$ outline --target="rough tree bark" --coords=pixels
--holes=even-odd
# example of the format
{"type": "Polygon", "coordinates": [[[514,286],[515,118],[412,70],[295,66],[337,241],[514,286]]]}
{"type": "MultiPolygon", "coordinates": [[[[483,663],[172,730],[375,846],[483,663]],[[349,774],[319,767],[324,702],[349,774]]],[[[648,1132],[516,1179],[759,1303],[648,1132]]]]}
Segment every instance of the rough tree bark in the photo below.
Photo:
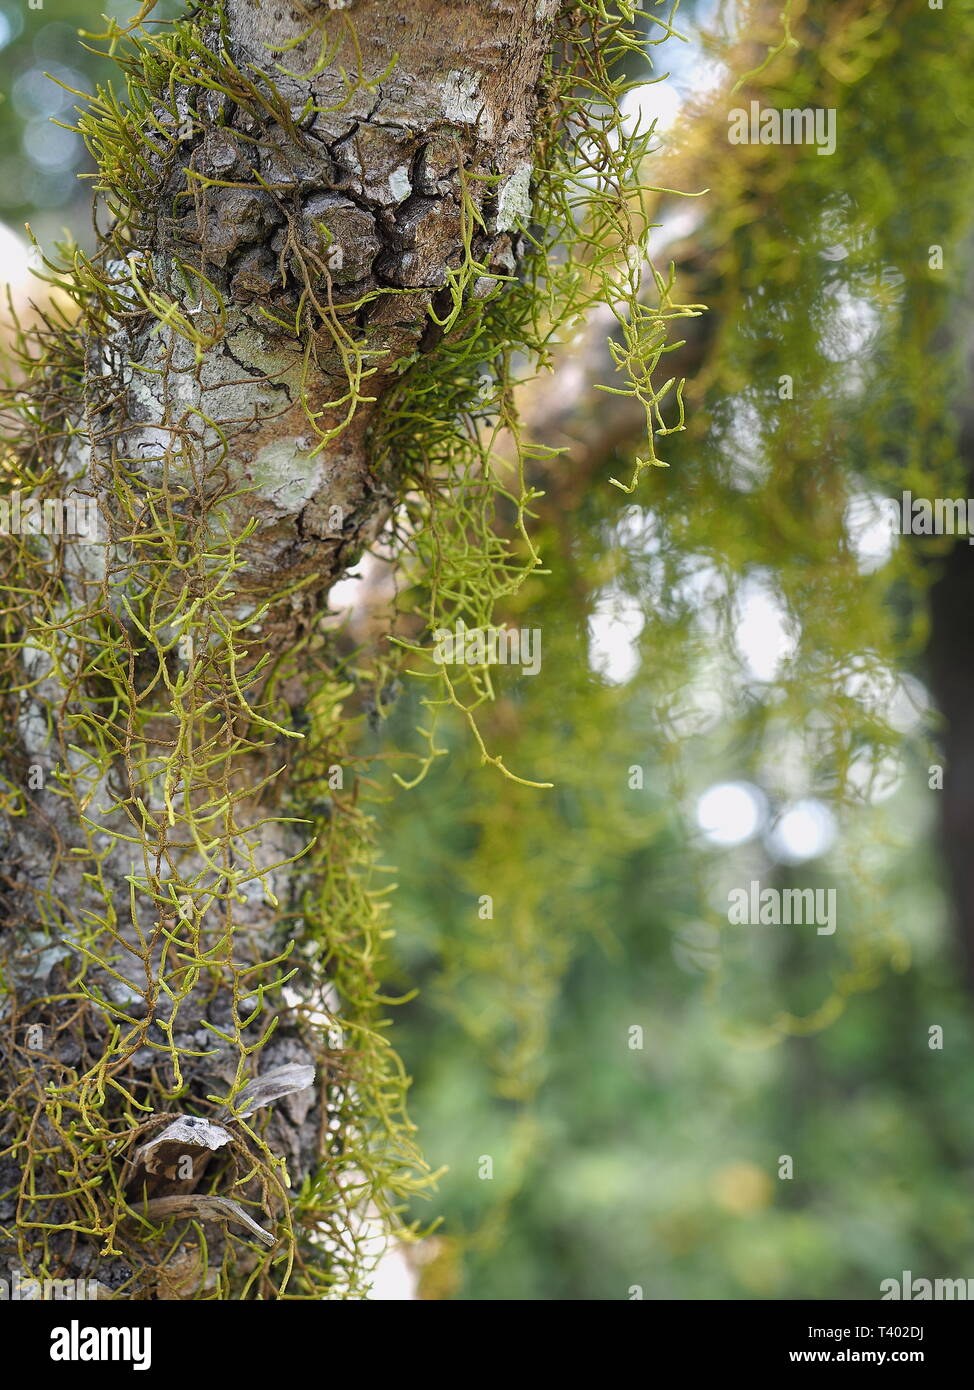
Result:
{"type": "MultiPolygon", "coordinates": [[[[57,553],[65,657],[57,668],[28,643],[23,649],[23,679],[7,704],[7,776],[24,794],[22,813],[3,816],[1,968],[18,1005],[5,1011],[3,1063],[9,1118],[29,1119],[38,1136],[30,1181],[22,1150],[2,1159],[0,1222],[37,1220],[29,1185],[55,1195],[48,1212],[65,1219],[55,1172],[63,1160],[45,1086],[99,1073],[88,1093],[135,1095],[146,1108],[151,1138],[166,1111],[216,1116],[203,1098],[240,1080],[238,1051],[201,1028],[202,1019],[254,1043],[267,1018],[239,1028],[240,1000],[216,968],[187,990],[177,1016],[164,982],[175,919],[158,906],[167,879],[194,886],[188,907],[198,958],[244,965],[274,956],[294,927],[301,888],[306,827],[267,818],[289,803],[289,767],[252,801],[236,799],[218,853],[250,863],[249,887],[227,895],[220,869],[187,826],[193,786],[177,786],[180,805],[139,768],[171,760],[177,702],[198,678],[205,694],[207,652],[143,639],[131,612],[148,585],[162,584],[177,607],[180,575],[155,575],[130,547],[133,500],[172,498],[171,525],[187,525],[189,591],[209,614],[210,639],[236,624],[243,672],[293,649],[318,622],[328,590],[373,538],[397,496],[397,477],[374,469],[369,436],[386,390],[415,355],[435,352],[463,265],[481,267],[463,293],[483,297],[516,268],[518,229],[528,214],[538,84],[558,0],[352,0],[340,7],[230,0],[198,10],[197,25],[220,84],[174,82],[175,109],[158,104],[143,152],[158,190],[153,203],[132,212],[128,249],[103,267],[115,297],[102,334],[85,343],[81,405],[37,446],[35,459],[98,499],[104,534],[96,547],[64,540],[57,553]],[[101,678],[90,622],[84,634],[69,619],[75,605],[100,616],[102,640],[122,648],[136,700],[159,717],[136,762],[131,735],[89,781],[84,825],[55,780],[29,787],[29,768],[61,769],[76,791],[95,762],[78,743],[72,712],[101,678]],[[93,962],[87,981],[123,1012],[133,1041],[97,1073],[108,1024],[82,1001],[68,950],[107,902],[113,907],[114,973],[93,962]],[[232,585],[215,597],[204,585],[216,498],[231,533],[257,522],[239,552],[232,585]],[[180,1103],[162,1104],[178,1082],[161,1039],[183,1052],[180,1103]],[[35,1018],[52,1034],[31,1048],[22,1031],[35,1018]],[[202,354],[177,319],[206,341],[202,354]],[[63,992],[62,1004],[30,1007],[63,992]]],[[[284,1159],[297,1186],[320,1162],[324,1122],[320,1038],[294,1013],[244,1069],[262,1075],[283,1064],[318,1065],[318,1089],[288,1095],[262,1131],[270,1153],[284,1159]]],[[[239,741],[241,706],[230,691],[223,736],[235,751],[223,774],[226,787],[257,786],[268,764],[239,741]]],[[[204,1164],[187,1176],[142,1157],[152,1181],[127,1187],[126,1198],[187,1196],[197,1192],[204,1164]]],[[[97,1241],[66,1231],[46,1246],[65,1274],[91,1272],[97,1241]]],[[[205,1281],[189,1255],[182,1282],[140,1275],[137,1294],[193,1297],[205,1281]]],[[[281,689],[297,719],[308,697],[307,680],[292,671],[281,689]]],[[[96,1264],[103,1284],[129,1279],[132,1264],[119,1256],[96,1264]]],[[[259,705],[271,665],[247,687],[247,705],[259,705]]],[[[213,1255],[225,1237],[218,1221],[208,1227],[213,1255]]],[[[288,762],[290,745],[279,739],[279,762],[288,762]]]]}

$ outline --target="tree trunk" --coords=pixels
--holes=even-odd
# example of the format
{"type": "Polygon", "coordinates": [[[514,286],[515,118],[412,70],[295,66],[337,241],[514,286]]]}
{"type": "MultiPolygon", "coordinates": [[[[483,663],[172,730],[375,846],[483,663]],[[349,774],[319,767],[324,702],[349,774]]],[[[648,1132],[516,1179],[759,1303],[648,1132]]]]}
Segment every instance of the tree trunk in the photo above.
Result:
{"type": "MultiPolygon", "coordinates": [[[[557,0],[349,0],[337,6],[232,1],[200,7],[172,38],[142,39],[132,60],[128,110],[96,100],[84,125],[101,167],[100,252],[59,275],[82,307],[76,324],[52,324],[32,348],[36,361],[8,406],[20,487],[36,496],[97,501],[98,535],[23,535],[9,557],[4,637],[9,664],[2,839],[4,1125],[0,1166],[1,1253],[51,1277],[88,1276],[128,1297],[275,1296],[283,1280],[261,1243],[286,1235],[298,1257],[290,1293],[356,1292],[362,1274],[355,1223],[389,1175],[371,1168],[369,1124],[387,1111],[391,1077],[367,1023],[375,998],[369,894],[349,871],[308,951],[309,904],[337,858],[358,856],[368,832],[344,773],[338,714],[342,692],[315,654],[327,591],[374,538],[402,490],[393,465],[376,470],[372,443],[388,388],[419,355],[435,352],[456,307],[488,295],[517,266],[517,229],[528,213],[537,92],[557,0]],[[339,1045],[334,1016],[356,1031],[339,1045]],[[240,1088],[273,1071],[262,1092],[240,1088]]],[[[405,1122],[386,1118],[400,1166],[409,1166],[405,1122]]]]}

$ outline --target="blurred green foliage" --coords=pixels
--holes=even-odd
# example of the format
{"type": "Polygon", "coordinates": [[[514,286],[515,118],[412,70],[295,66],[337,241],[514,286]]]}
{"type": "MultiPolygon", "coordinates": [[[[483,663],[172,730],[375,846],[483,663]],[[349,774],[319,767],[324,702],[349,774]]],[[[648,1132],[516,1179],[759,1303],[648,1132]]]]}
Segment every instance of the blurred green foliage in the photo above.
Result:
{"type": "MultiPolygon", "coordinates": [[[[505,620],[542,631],[543,668],[537,679],[505,673],[487,742],[529,777],[556,782],[550,793],[502,785],[458,732],[450,765],[386,808],[383,835],[401,887],[394,906],[401,980],[422,985],[392,1033],[415,1077],[413,1109],[430,1162],[450,1164],[437,1201],[445,1223],[425,1275],[425,1297],[505,1299],[734,1298],[879,1298],[881,1281],[905,1270],[965,1278],[971,1269],[971,1006],[960,985],[937,862],[928,768],[941,760],[923,670],[926,586],[945,545],[888,540],[879,503],[907,488],[925,497],[963,495],[950,409],[961,379],[945,333],[967,273],[972,192],[969,108],[974,6],[937,14],[912,0],[866,0],[841,7],[799,3],[792,12],[799,43],[732,97],[730,82],[688,126],[680,187],[710,187],[685,262],[681,298],[712,306],[703,366],[689,387],[689,430],[667,441],[668,472],[653,472],[628,505],[606,483],[629,474],[638,439],[610,450],[573,511],[558,512],[570,490],[554,471],[538,548],[552,576],[521,592],[505,620]],[[727,890],[755,879],[777,886],[836,886],[839,930],[728,925],[727,890]],[[726,145],[726,111],[756,98],[766,106],[835,108],[838,150],[726,145]],[[756,825],[722,844],[696,822],[702,795],[730,784],[750,797],[756,825]],[[819,848],[790,845],[781,827],[797,814],[824,828],[819,848]],[[616,644],[615,671],[599,675],[598,633],[616,644]],[[944,248],[945,270],[930,267],[933,245],[944,248]],[[944,1029],[943,1051],[929,1046],[932,1026],[944,1029]]],[[[770,28],[724,56],[741,71],[775,41],[770,28]]],[[[390,741],[405,741],[414,711],[401,710],[390,741]]],[[[603,406],[606,435],[615,428],[611,397],[603,406]]]]}

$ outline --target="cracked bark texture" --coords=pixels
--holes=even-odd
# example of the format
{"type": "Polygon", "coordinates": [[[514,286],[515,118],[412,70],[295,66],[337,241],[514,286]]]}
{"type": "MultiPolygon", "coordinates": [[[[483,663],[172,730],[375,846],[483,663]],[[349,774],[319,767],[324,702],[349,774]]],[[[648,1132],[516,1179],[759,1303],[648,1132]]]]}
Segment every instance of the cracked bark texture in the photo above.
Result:
{"type": "MultiPolygon", "coordinates": [[[[370,430],[385,391],[414,354],[437,351],[436,324],[449,302],[448,274],[463,264],[463,196],[478,209],[471,253],[488,272],[508,275],[517,268],[518,225],[528,219],[537,87],[557,0],[354,0],[340,8],[227,0],[223,27],[205,31],[206,46],[250,76],[270,72],[292,120],[250,113],[221,92],[177,91],[184,132],[175,153],[157,160],[158,200],[143,210],[132,256],[109,267],[126,305],[104,337],[87,345],[86,412],[67,451],[50,460],[64,474],[84,465],[114,541],[122,538],[109,481],[120,464],[150,487],[165,476],[202,504],[210,494],[246,490],[229,508],[233,522],[258,521],[226,611],[237,619],[296,581],[311,579],[298,595],[271,608],[253,637],[254,655],[284,653],[319,616],[328,589],[360,555],[396,501],[396,477],[377,477],[370,464],[370,430]],[[361,401],[341,431],[321,448],[321,435],[347,419],[347,371],[328,324],[305,311],[299,335],[280,327],[310,302],[322,304],[369,353],[361,401]],[[198,362],[192,343],[142,310],[131,279],[174,302],[213,343],[198,362]],[[361,66],[351,85],[337,60],[317,72],[321,36],[305,37],[311,17],[327,35],[355,29],[361,66]]],[[[28,815],[5,820],[0,856],[0,909],[10,929],[0,934],[0,963],[16,980],[21,1001],[58,986],[72,923],[55,920],[49,943],[39,931],[38,900],[71,904],[81,914],[93,893],[69,851],[84,839],[66,801],[49,788],[28,792],[28,815]]],[[[58,716],[78,697],[27,647],[24,673],[33,686],[19,698],[8,770],[20,786],[31,764],[79,768],[86,750],[74,750],[58,716]]],[[[291,1097],[271,1115],[266,1138],[298,1185],[320,1158],[322,1091],[291,1097]]],[[[266,959],[288,934],[257,884],[233,910],[235,958],[266,959]]],[[[214,1047],[199,1022],[228,1023],[228,995],[201,992],[184,1007],[174,1041],[183,1048],[214,1047]]],[[[166,1020],[168,1003],[153,975],[126,985],[102,975],[100,984],[133,1017],[166,1020]]],[[[104,577],[104,549],[64,544],[62,570],[67,592],[84,602],[104,577]]],[[[121,936],[135,940],[125,917],[133,855],[98,831],[106,884],[118,907],[121,936]]],[[[122,761],[90,789],[89,816],[106,829],[126,825],[116,802],[133,793],[122,761]]],[[[249,840],[254,863],[266,869],[306,844],[305,828],[276,822],[249,840]]],[[[231,1081],[237,1056],[228,1050],[189,1065],[189,1094],[196,1100],[231,1081]]],[[[257,1059],[257,1070],[310,1060],[302,1027],[291,1019],[257,1059]]],[[[143,1046],[126,1060],[119,1079],[149,1098],[161,1054],[143,1046]]],[[[11,1091],[36,1066],[8,1027],[3,1064],[11,1091]]],[[[78,1067],[92,1041],[67,1028],[48,1054],[59,1067],[78,1067]]],[[[298,902],[300,867],[268,872],[265,881],[288,910],[298,902]]],[[[177,823],[161,856],[187,880],[194,875],[194,850],[179,843],[177,823]]],[[[286,697],[296,711],[308,692],[292,679],[286,697]]],[[[488,273],[470,288],[476,298],[497,287],[488,273]]],[[[17,1203],[0,1198],[0,1223],[12,1220],[17,1203]]],[[[18,1174],[7,1160],[0,1189],[14,1186],[18,1174]]],[[[273,790],[280,803],[288,799],[286,773],[273,790]]],[[[83,1249],[71,1255],[75,1270],[87,1266],[83,1249]]],[[[225,917],[210,928],[214,941],[226,925],[225,917]]],[[[264,801],[253,819],[275,813],[264,801]]]]}
{"type": "MultiPolygon", "coordinates": [[[[551,0],[426,0],[390,6],[358,0],[330,17],[329,27],[354,24],[361,53],[361,78],[353,88],[334,64],[318,75],[273,77],[296,122],[290,132],[271,119],[261,126],[218,93],[206,102],[182,151],[187,169],[238,186],[202,188],[179,167],[161,171],[159,208],[147,242],[156,279],[202,321],[212,312],[212,295],[185,287],[178,266],[188,263],[215,286],[227,308],[226,332],[198,369],[189,344],[150,336],[152,324],[123,341],[123,354],[147,367],[167,366],[165,380],[174,398],[166,413],[143,376],[130,401],[132,457],[157,458],[166,432],[192,408],[217,421],[232,437],[230,476],[248,488],[260,524],[244,586],[258,594],[314,571],[324,584],[337,577],[371,537],[374,523],[394,495],[395,479],[375,478],[369,467],[368,440],[375,404],[362,404],[340,436],[321,451],[307,411],[328,431],[346,417],[347,370],[325,330],[314,341],[315,371],[306,376],[307,343],[276,329],[263,311],[290,322],[302,290],[337,309],[384,289],[345,325],[364,340],[371,374],[361,392],[379,403],[401,360],[436,347],[437,329],[428,311],[448,306],[447,275],[463,262],[461,177],[486,226],[473,236],[474,259],[502,275],[515,270],[516,221],[526,215],[537,80],[553,7],[551,0]]],[[[267,68],[269,46],[282,47],[307,31],[307,10],[272,4],[228,6],[226,46],[238,68],[267,68]]],[[[313,74],[320,42],[306,39],[285,57],[291,72],[313,74]]],[[[222,463],[222,443],[200,425],[194,427],[201,450],[222,463]]],[[[474,292],[497,287],[485,276],[474,292]]]]}

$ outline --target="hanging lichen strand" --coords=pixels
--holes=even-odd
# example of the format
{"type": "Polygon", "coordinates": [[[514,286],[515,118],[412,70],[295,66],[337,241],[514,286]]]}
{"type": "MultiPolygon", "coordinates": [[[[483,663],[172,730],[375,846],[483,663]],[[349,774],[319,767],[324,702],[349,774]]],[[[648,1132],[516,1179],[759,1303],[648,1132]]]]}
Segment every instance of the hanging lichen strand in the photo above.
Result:
{"type": "MultiPolygon", "coordinates": [[[[0,1144],[0,1249],[37,1277],[94,1277],[117,1297],[361,1297],[377,1229],[395,1229],[403,1202],[430,1181],[404,1108],[407,1079],[382,1030],[383,892],[375,888],[366,760],[349,752],[363,687],[394,664],[386,652],[351,666],[322,627],[328,588],[382,532],[406,566],[427,624],[489,623],[494,602],[540,564],[528,535],[531,447],[521,442],[510,399],[515,358],[539,366],[587,307],[604,298],[625,328],[619,364],[646,407],[651,436],[666,429],[650,375],[664,348],[670,283],[658,277],[659,307],[648,310],[639,285],[649,229],[635,178],[647,140],[627,141],[619,126],[620,60],[644,44],[629,6],[573,5],[556,21],[556,3],[353,4],[340,8],[204,4],[171,26],[138,24],[101,35],[125,76],[125,99],[109,87],[84,100],[77,123],[96,161],[96,252],[66,244],[48,264],[51,302],[39,329],[20,333],[5,400],[4,495],[97,502],[97,536],[23,531],[4,549],[2,943],[4,1108],[0,1144]],[[516,461],[508,474],[492,467],[493,441],[503,432],[516,461]],[[514,544],[492,530],[495,507],[516,520],[514,544]]],[[[468,671],[468,695],[438,666],[439,696],[471,710],[491,692],[485,669],[468,671]]]]}

